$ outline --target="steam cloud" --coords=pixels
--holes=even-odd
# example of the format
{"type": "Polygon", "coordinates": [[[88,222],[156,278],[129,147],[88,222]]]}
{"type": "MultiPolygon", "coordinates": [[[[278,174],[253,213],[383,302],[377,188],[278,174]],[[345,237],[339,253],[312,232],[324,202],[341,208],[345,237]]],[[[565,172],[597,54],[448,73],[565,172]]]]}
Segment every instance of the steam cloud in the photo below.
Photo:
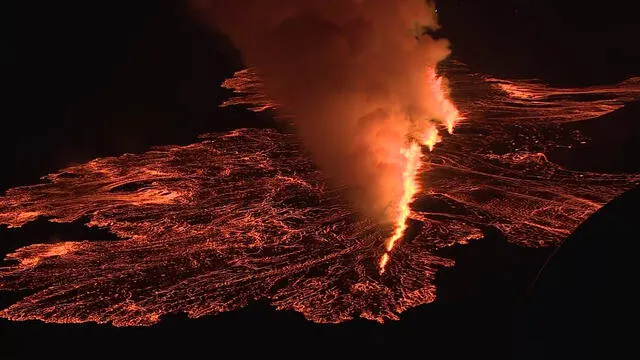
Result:
{"type": "Polygon", "coordinates": [[[425,31],[439,29],[434,3],[422,0],[191,0],[193,10],[211,25],[226,34],[240,51],[247,66],[257,67],[263,78],[267,95],[281,104],[281,111],[291,116],[299,135],[317,164],[334,184],[347,185],[352,191],[354,203],[361,212],[383,222],[393,223],[398,217],[398,204],[404,193],[403,172],[407,167],[407,159],[401,151],[414,141],[431,145],[438,139],[433,119],[451,128],[432,69],[450,53],[448,40],[431,38],[425,31]]]}

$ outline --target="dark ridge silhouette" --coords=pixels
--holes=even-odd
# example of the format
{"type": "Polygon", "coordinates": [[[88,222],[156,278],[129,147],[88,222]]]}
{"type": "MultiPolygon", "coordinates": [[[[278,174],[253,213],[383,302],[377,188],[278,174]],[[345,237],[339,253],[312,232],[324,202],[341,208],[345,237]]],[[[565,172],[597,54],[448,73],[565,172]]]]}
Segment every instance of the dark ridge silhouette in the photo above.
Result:
{"type": "Polygon", "coordinates": [[[629,296],[638,273],[631,256],[630,248],[638,238],[638,222],[640,218],[640,187],[636,187],[615,199],[598,211],[587,220],[556,250],[542,270],[531,292],[522,321],[521,359],[611,358],[613,350],[621,348],[613,344],[616,339],[623,340],[628,330],[636,325],[630,321],[631,308],[624,303],[624,299],[629,296]]]}

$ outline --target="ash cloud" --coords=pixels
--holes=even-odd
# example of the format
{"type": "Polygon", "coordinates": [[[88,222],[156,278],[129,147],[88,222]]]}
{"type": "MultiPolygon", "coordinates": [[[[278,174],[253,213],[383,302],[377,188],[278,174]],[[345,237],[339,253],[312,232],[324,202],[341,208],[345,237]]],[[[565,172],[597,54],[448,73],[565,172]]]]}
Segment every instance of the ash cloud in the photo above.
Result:
{"type": "Polygon", "coordinates": [[[290,115],[300,137],[318,165],[334,185],[348,185],[357,209],[366,215],[391,224],[397,217],[397,203],[404,193],[402,176],[407,160],[400,151],[412,140],[434,130],[433,120],[443,121],[437,98],[426,71],[449,55],[449,43],[444,39],[434,39],[424,31],[439,29],[434,3],[421,0],[272,0],[191,0],[193,12],[213,27],[226,34],[240,51],[246,65],[257,68],[263,77],[266,94],[281,105],[279,111],[290,115]]]}

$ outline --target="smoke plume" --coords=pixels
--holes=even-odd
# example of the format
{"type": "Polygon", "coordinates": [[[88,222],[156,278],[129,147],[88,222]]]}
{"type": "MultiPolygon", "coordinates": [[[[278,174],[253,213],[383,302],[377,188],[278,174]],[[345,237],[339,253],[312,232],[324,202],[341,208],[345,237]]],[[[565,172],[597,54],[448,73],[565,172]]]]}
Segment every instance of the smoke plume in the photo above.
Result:
{"type": "Polygon", "coordinates": [[[439,140],[434,121],[438,121],[451,132],[455,117],[442,99],[441,85],[434,71],[435,66],[449,54],[449,42],[443,39],[435,39],[425,32],[439,28],[434,3],[420,0],[192,0],[192,9],[210,24],[227,35],[240,51],[246,65],[257,68],[263,78],[266,94],[282,106],[277,110],[290,115],[299,135],[317,164],[335,185],[346,185],[351,190],[355,205],[363,213],[386,223],[394,223],[399,219],[400,204],[406,196],[407,171],[414,173],[416,169],[407,169],[415,161],[406,154],[416,143],[432,146],[439,140]]]}

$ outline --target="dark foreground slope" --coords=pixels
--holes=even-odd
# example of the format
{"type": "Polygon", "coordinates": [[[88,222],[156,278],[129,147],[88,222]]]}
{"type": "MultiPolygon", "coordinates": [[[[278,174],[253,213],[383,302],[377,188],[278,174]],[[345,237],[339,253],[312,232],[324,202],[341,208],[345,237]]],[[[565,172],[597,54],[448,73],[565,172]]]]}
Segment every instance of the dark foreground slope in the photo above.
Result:
{"type": "Polygon", "coordinates": [[[634,291],[632,287],[637,278],[637,269],[632,248],[634,242],[638,240],[638,225],[640,218],[640,186],[616,198],[593,215],[578,228],[552,256],[540,274],[532,291],[523,321],[523,334],[520,350],[521,355],[526,359],[555,358],[615,358],[612,352],[621,350],[627,329],[635,327],[630,321],[631,307],[626,305],[626,301],[634,291]]]}

